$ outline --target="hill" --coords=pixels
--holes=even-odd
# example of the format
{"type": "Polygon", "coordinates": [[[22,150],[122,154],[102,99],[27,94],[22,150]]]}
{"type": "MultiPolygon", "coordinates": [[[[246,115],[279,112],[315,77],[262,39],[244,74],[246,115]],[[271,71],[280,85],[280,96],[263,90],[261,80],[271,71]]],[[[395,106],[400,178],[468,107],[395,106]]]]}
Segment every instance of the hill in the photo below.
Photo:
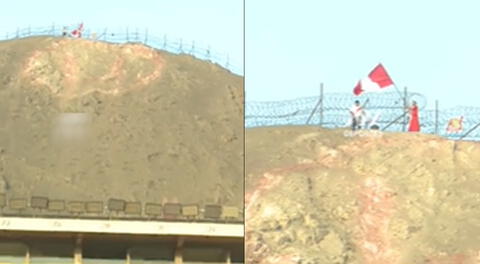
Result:
{"type": "Polygon", "coordinates": [[[479,263],[480,249],[480,162],[480,144],[473,142],[456,142],[430,135],[410,133],[389,133],[385,134],[369,132],[354,136],[342,130],[331,130],[312,127],[266,127],[246,130],[246,220],[246,240],[249,263],[454,263],[479,263]]]}
{"type": "Polygon", "coordinates": [[[33,37],[0,43],[0,171],[2,190],[10,197],[46,196],[52,199],[81,200],[105,200],[109,198],[124,199],[128,201],[197,203],[201,204],[217,202],[228,205],[243,206],[243,78],[233,74],[217,65],[186,55],[175,55],[138,44],[112,44],[87,40],[45,37],[33,37]]]}

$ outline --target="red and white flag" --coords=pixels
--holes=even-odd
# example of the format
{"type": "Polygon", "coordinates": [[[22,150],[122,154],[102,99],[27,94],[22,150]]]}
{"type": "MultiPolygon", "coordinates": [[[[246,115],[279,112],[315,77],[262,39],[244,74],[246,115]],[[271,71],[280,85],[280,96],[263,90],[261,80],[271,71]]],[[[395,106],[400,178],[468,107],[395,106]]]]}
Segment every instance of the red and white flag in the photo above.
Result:
{"type": "Polygon", "coordinates": [[[367,78],[360,80],[357,84],[354,89],[354,94],[358,96],[363,92],[382,91],[387,88],[393,85],[393,81],[388,74],[382,64],[378,64],[370,73],[367,78]]]}
{"type": "Polygon", "coordinates": [[[77,38],[81,38],[83,29],[83,23],[81,23],[78,28],[72,31],[71,33],[72,37],[77,38]]]}

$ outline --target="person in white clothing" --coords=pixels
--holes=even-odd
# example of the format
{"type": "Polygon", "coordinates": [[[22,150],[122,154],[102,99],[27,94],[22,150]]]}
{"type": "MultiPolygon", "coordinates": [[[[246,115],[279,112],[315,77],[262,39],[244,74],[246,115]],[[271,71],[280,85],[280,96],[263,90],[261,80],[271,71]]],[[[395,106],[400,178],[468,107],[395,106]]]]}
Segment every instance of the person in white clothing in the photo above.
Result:
{"type": "Polygon", "coordinates": [[[365,114],[363,109],[358,100],[356,100],[354,106],[353,105],[350,109],[350,113],[352,118],[352,130],[354,131],[358,129],[361,129],[362,125],[363,118],[364,114],[365,114]]]}

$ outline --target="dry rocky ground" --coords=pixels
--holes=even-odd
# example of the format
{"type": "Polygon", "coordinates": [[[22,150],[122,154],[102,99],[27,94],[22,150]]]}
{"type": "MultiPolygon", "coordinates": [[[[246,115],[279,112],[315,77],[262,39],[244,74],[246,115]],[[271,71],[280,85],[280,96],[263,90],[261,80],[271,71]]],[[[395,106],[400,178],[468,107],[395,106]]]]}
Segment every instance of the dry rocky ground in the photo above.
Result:
{"type": "Polygon", "coordinates": [[[188,55],[176,55],[160,51],[138,44],[118,45],[79,39],[68,39],[44,37],[35,37],[17,40],[0,42],[0,149],[0,193],[4,192],[10,197],[46,196],[52,199],[81,200],[104,200],[111,198],[148,202],[178,201],[184,203],[218,203],[243,207],[243,78],[229,72],[216,64],[196,59],[188,55]]]}
{"type": "Polygon", "coordinates": [[[480,262],[480,144],[473,142],[456,142],[430,135],[411,133],[366,133],[361,136],[346,135],[343,130],[331,130],[312,127],[267,127],[246,130],[246,241],[247,263],[312,263],[372,264],[455,263],[471,264],[480,262]]]}

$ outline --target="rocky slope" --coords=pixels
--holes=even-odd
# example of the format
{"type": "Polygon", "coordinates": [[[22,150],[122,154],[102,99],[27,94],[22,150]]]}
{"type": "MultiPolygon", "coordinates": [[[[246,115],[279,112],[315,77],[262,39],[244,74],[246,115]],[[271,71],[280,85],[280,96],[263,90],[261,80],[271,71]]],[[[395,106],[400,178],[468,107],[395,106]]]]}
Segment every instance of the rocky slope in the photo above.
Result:
{"type": "Polygon", "coordinates": [[[175,55],[138,44],[118,45],[79,39],[34,37],[0,43],[0,171],[2,190],[10,197],[46,196],[53,199],[82,200],[104,200],[110,198],[149,202],[176,201],[187,203],[201,203],[213,202],[241,206],[243,201],[243,78],[231,73],[217,65],[185,55],[175,55]]]}
{"type": "Polygon", "coordinates": [[[311,127],[272,127],[249,129],[246,133],[246,172],[247,176],[246,197],[246,247],[248,263],[354,263],[358,264],[423,263],[480,263],[480,162],[480,144],[472,142],[456,142],[430,135],[408,133],[368,133],[352,136],[341,130],[330,130],[311,127]]]}

